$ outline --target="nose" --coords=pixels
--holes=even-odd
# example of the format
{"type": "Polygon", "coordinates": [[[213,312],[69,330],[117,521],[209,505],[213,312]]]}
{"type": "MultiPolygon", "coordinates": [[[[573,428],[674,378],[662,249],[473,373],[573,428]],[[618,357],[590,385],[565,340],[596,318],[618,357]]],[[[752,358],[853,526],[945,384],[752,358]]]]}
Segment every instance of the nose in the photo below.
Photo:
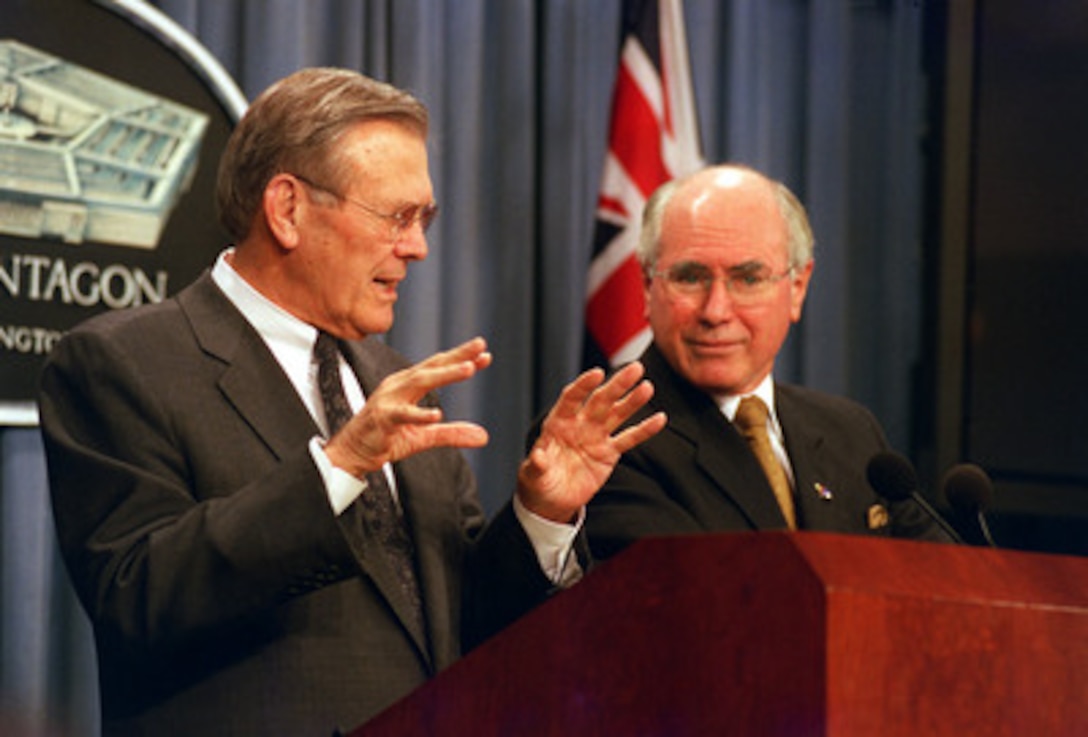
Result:
{"type": "Polygon", "coordinates": [[[427,257],[429,250],[426,235],[420,222],[416,220],[404,231],[400,233],[396,242],[395,253],[400,259],[422,261],[427,257]]]}
{"type": "Polygon", "coordinates": [[[716,279],[712,280],[700,312],[702,318],[709,322],[722,322],[731,317],[734,311],[734,305],[732,295],[729,291],[725,279],[716,279]]]}

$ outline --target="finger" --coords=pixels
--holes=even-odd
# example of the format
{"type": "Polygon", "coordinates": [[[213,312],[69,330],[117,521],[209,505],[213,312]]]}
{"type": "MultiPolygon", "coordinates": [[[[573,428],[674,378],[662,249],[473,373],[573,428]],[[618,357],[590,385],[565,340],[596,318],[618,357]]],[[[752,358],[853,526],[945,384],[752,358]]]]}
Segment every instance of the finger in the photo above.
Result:
{"type": "Polygon", "coordinates": [[[607,426],[610,432],[626,421],[649,402],[654,394],[654,385],[647,380],[643,380],[617,401],[607,408],[607,414],[599,421],[607,426]]]}
{"type": "Polygon", "coordinates": [[[480,356],[487,353],[487,343],[482,337],[475,337],[452,348],[434,354],[416,364],[416,366],[428,368],[459,363],[463,361],[475,362],[480,356]]]}
{"type": "Polygon", "coordinates": [[[488,351],[484,351],[475,357],[473,361],[476,367],[477,371],[482,370],[491,365],[492,361],[492,354],[488,351]]]}
{"type": "Polygon", "coordinates": [[[595,391],[586,402],[581,417],[586,421],[610,434],[652,398],[654,390],[652,383],[644,379],[640,379],[644,372],[640,365],[629,365],[623,369],[622,375],[618,374],[595,391]]]}
{"type": "Polygon", "coordinates": [[[604,370],[598,367],[587,370],[581,374],[564,388],[549,415],[559,417],[572,417],[578,413],[587,399],[601,384],[605,376],[604,370]]]}
{"type": "MultiPolygon", "coordinates": [[[[491,355],[486,349],[486,343],[483,338],[477,337],[448,350],[437,353],[407,368],[393,374],[383,382],[391,386],[406,387],[418,387],[435,381],[435,370],[450,369],[453,374],[438,373],[439,381],[448,379],[451,375],[455,377],[467,369],[465,363],[473,367],[472,372],[485,368],[491,363],[491,355]]],[[[445,384],[437,384],[432,388],[437,388],[445,384]]]]}
{"type": "Polygon", "coordinates": [[[426,428],[427,448],[440,447],[477,448],[485,446],[489,440],[489,435],[485,428],[477,424],[463,421],[444,423],[426,428]]]}
{"type": "Polygon", "coordinates": [[[445,359],[435,362],[436,355],[425,361],[386,377],[376,391],[394,395],[413,404],[418,402],[428,393],[444,387],[470,379],[480,370],[487,367],[491,360],[489,353],[484,352],[467,359],[449,363],[445,359]]]}
{"type": "Polygon", "coordinates": [[[626,365],[610,377],[607,381],[594,391],[589,401],[606,405],[611,405],[629,392],[642,378],[644,374],[644,367],[637,361],[626,365]]]}
{"type": "Polygon", "coordinates": [[[435,407],[424,407],[412,404],[403,404],[390,409],[386,413],[388,424],[418,424],[423,425],[436,423],[441,421],[443,417],[442,409],[435,407]]]}
{"type": "MultiPolygon", "coordinates": [[[[636,362],[625,366],[610,377],[607,381],[597,388],[585,399],[582,411],[584,417],[593,423],[607,427],[609,433],[617,427],[622,417],[629,416],[631,409],[626,415],[616,412],[618,403],[624,402],[629,393],[645,372],[640,364],[636,362]]],[[[635,399],[636,406],[646,401],[648,396],[639,400],[640,394],[635,399]]],[[[621,408],[627,405],[619,404],[621,408]]]]}
{"type": "Polygon", "coordinates": [[[524,482],[533,483],[543,475],[547,464],[547,459],[546,452],[537,443],[530,451],[523,461],[519,469],[519,479],[524,482]]]}
{"type": "Polygon", "coordinates": [[[651,438],[663,429],[667,423],[667,415],[663,412],[658,412],[644,420],[625,429],[613,437],[613,447],[620,455],[651,438]]]}

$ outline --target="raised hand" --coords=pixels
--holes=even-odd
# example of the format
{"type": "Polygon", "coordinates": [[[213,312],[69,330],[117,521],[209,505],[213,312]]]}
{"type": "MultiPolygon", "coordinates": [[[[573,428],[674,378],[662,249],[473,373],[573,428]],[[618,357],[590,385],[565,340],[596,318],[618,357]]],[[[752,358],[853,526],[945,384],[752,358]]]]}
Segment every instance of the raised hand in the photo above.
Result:
{"type": "Polygon", "coordinates": [[[519,468],[517,492],[522,503],[534,513],[557,522],[569,522],[596,493],[608,478],[622,454],[660,431],[667,422],[665,413],[659,412],[618,432],[615,431],[650,399],[653,393],[653,386],[642,378],[644,370],[640,363],[635,362],[618,371],[605,383],[603,369],[590,369],[565,387],[558,400],[543,422],[540,435],[519,468]]]}
{"type": "Polygon", "coordinates": [[[478,424],[460,421],[444,423],[441,409],[434,407],[423,407],[418,404],[428,393],[442,387],[469,379],[491,364],[492,357],[483,338],[474,338],[452,349],[434,355],[417,364],[386,377],[368,398],[364,406],[328,443],[325,450],[331,462],[338,467],[360,478],[388,462],[394,462],[428,449],[439,447],[480,448],[488,442],[488,432],[478,424]]]}

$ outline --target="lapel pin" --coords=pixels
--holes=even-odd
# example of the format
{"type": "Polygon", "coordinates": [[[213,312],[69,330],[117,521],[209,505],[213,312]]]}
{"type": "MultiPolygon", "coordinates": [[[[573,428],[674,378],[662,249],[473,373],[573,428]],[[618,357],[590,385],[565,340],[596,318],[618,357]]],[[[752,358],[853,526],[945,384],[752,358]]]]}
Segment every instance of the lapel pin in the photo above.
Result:
{"type": "Polygon", "coordinates": [[[877,530],[888,526],[890,522],[890,517],[887,508],[880,504],[874,504],[869,509],[867,515],[867,522],[870,530],[877,530]]]}
{"type": "Polygon", "coordinates": [[[814,489],[822,500],[829,501],[834,497],[831,489],[820,482],[816,482],[814,485],[814,489]]]}

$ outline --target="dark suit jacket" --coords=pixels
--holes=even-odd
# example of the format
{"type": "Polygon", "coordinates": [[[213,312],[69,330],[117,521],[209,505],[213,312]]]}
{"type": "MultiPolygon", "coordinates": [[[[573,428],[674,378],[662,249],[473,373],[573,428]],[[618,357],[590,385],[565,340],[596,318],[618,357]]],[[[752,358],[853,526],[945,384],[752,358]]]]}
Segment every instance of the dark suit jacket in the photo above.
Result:
{"type": "MultiPolygon", "coordinates": [[[[668,425],[662,432],[624,455],[608,482],[589,505],[587,519],[588,541],[595,557],[606,558],[643,536],[697,533],[785,529],[786,523],[762,470],[741,434],[730,424],[713,400],[673,371],[656,347],[651,346],[641,359],[655,388],[654,398],[633,421],[662,409],[669,415],[668,425]]],[[[799,387],[777,384],[776,407],[795,477],[795,499],[799,529],[847,533],[889,535],[947,541],[946,535],[910,500],[890,506],[892,525],[870,530],[869,508],[882,502],[866,481],[866,465],[873,455],[889,447],[875,416],[856,402],[799,387]]]]}
{"type": "MultiPolygon", "coordinates": [[[[319,431],[291,384],[259,336],[206,275],[163,304],[106,314],[75,329],[58,345],[43,374],[40,407],[57,529],[64,558],[94,628],[98,650],[104,735],[329,735],[337,728],[353,728],[459,657],[462,625],[477,640],[545,597],[548,585],[523,532],[507,507],[486,531],[472,474],[460,453],[446,448],[425,452],[395,465],[399,491],[415,544],[427,632],[413,631],[390,570],[353,520],[354,508],[335,518],[306,445],[319,431]],[[471,589],[469,620],[462,621],[464,591],[471,589]]],[[[407,362],[375,339],[354,345],[349,358],[367,390],[407,362]]]]}

